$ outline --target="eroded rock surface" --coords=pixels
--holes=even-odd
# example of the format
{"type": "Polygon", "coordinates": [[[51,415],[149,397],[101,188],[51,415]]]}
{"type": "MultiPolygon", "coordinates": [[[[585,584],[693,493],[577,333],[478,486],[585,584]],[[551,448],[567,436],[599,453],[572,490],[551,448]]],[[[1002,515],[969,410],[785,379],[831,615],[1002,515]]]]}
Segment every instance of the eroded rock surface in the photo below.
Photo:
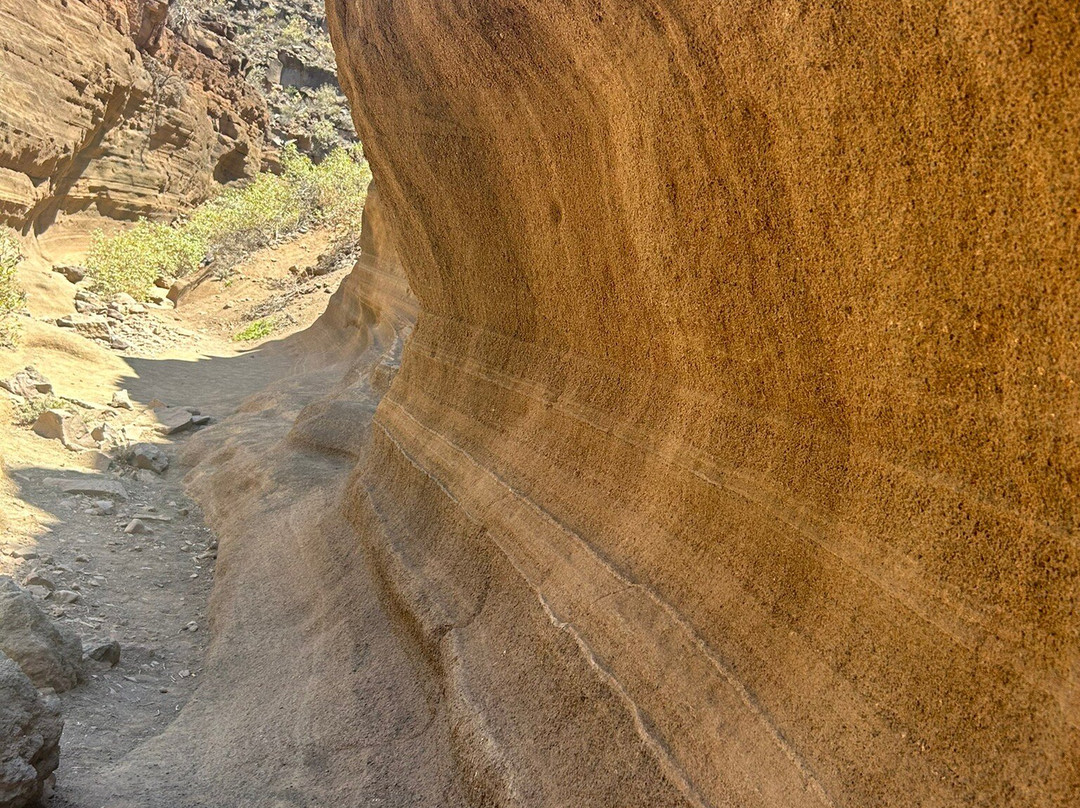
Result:
{"type": "Polygon", "coordinates": [[[1080,285],[1075,217],[1080,159],[1077,10],[1070,2],[1035,7],[805,4],[403,2],[330,0],[330,20],[342,76],[410,284],[423,308],[396,377],[376,413],[367,459],[349,500],[350,520],[370,542],[388,582],[470,717],[455,736],[490,794],[525,804],[649,804],[620,782],[594,795],[596,764],[631,765],[604,732],[584,725],[556,655],[505,662],[525,645],[567,636],[623,705],[658,768],[638,768],[638,783],[660,777],[693,804],[754,806],[1067,805],[1080,801],[1080,607],[1077,500],[1080,285]],[[540,739],[593,737],[592,757],[540,739]],[[552,673],[545,691],[521,673],[527,666],[552,673]]]}

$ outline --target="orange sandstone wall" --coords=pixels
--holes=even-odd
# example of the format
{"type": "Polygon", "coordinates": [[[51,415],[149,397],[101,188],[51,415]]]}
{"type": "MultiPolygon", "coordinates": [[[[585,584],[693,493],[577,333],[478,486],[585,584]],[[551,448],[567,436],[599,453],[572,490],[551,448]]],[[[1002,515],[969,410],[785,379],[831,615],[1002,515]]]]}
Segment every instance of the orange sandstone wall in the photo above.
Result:
{"type": "Polygon", "coordinates": [[[351,517],[380,548],[397,598],[467,708],[456,735],[480,757],[484,798],[500,804],[661,804],[641,783],[674,789],[688,804],[755,806],[1066,806],[1080,803],[1080,390],[1080,82],[1080,6],[1070,2],[834,3],[328,0],[335,49],[403,266],[422,311],[396,378],[375,417],[374,443],[356,481],[351,517]],[[555,679],[570,663],[539,651],[520,660],[556,682],[542,699],[499,660],[547,635],[565,636],[618,704],[652,764],[619,757],[627,742],[555,679]]]}

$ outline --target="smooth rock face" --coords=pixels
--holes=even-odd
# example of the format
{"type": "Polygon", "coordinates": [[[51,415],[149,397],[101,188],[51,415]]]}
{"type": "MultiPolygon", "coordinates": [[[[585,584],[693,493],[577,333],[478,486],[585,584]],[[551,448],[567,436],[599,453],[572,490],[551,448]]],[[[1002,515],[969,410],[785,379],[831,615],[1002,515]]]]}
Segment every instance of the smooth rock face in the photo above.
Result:
{"type": "Polygon", "coordinates": [[[0,0],[0,21],[17,32],[0,52],[0,75],[6,76],[0,113],[0,130],[8,134],[0,144],[0,222],[22,227],[33,221],[41,231],[64,215],[93,210],[104,217],[123,219],[173,212],[205,198],[215,183],[251,176],[258,171],[267,116],[264,103],[238,74],[231,52],[214,61],[171,33],[163,26],[168,3],[157,0],[0,0]]]}
{"type": "Polygon", "coordinates": [[[66,628],[52,622],[25,591],[21,590],[10,578],[0,576],[0,650],[14,661],[38,688],[51,688],[59,693],[70,689],[78,683],[82,658],[82,646],[79,637],[66,628]]]}
{"type": "MultiPolygon", "coordinates": [[[[401,262],[423,310],[376,420],[350,505],[352,522],[385,562],[401,607],[443,647],[447,692],[468,691],[482,728],[462,742],[497,759],[484,775],[543,804],[606,804],[580,796],[611,749],[606,733],[587,728],[595,756],[571,756],[539,740],[571,736],[583,710],[554,694],[541,704],[499,672],[501,655],[526,643],[533,609],[547,616],[548,630],[574,639],[631,714],[664,774],[694,804],[754,807],[1080,805],[1080,551],[1080,415],[1077,408],[1080,269],[1075,222],[1080,189],[1080,66],[1075,3],[997,4],[666,2],[646,3],[330,0],[328,9],[341,71],[401,262]],[[499,578],[506,619],[472,600],[506,566],[516,584],[499,578]]],[[[334,317],[362,323],[386,275],[365,264],[344,287],[334,317]]]]}
{"type": "Polygon", "coordinates": [[[37,805],[59,762],[59,743],[63,727],[57,697],[43,698],[32,683],[14,662],[4,654],[0,652],[0,808],[20,808],[37,805]]]}

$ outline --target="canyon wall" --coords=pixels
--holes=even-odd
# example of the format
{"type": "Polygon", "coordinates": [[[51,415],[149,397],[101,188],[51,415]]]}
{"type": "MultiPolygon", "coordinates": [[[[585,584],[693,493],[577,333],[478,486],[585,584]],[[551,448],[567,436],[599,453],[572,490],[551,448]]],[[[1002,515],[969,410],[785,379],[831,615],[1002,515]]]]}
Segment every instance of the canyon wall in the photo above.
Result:
{"type": "Polygon", "coordinates": [[[111,219],[132,220],[142,216],[171,215],[205,198],[215,183],[251,176],[259,170],[267,117],[264,102],[243,80],[235,53],[223,52],[212,58],[166,29],[167,0],[0,0],[0,25],[6,32],[0,59],[0,223],[41,233],[63,216],[87,212],[111,219]]]}
{"type": "MultiPolygon", "coordinates": [[[[388,599],[449,694],[456,757],[475,804],[815,806],[1068,806],[1080,800],[1080,557],[1078,553],[1080,210],[1080,12],[1074,3],[702,2],[328,0],[340,71],[420,315],[395,379],[378,409],[347,500],[348,516],[377,561],[388,599]]],[[[346,289],[361,312],[373,278],[368,266],[346,289]]]]}

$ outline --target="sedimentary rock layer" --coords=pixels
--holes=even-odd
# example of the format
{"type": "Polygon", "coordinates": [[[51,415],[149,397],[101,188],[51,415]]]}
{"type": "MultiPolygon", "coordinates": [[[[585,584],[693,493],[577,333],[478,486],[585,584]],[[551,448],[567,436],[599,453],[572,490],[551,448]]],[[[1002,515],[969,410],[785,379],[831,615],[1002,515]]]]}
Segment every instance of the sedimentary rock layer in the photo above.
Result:
{"type": "Polygon", "coordinates": [[[0,0],[0,23],[6,43],[0,55],[0,223],[43,231],[63,215],[89,211],[111,218],[127,219],[175,212],[204,198],[214,183],[251,175],[258,170],[267,114],[262,101],[228,62],[210,59],[164,29],[167,4],[161,0],[0,0]]]}
{"type": "Polygon", "coordinates": [[[1078,549],[1080,263],[1078,257],[1080,12],[1074,3],[778,3],[329,0],[331,27],[346,88],[421,315],[379,411],[347,505],[406,622],[426,646],[455,706],[453,739],[479,799],[498,804],[689,804],[755,806],[1068,806],[1080,800],[1080,564],[1078,549]],[[599,701],[575,667],[581,660],[611,701],[599,701]]]}

